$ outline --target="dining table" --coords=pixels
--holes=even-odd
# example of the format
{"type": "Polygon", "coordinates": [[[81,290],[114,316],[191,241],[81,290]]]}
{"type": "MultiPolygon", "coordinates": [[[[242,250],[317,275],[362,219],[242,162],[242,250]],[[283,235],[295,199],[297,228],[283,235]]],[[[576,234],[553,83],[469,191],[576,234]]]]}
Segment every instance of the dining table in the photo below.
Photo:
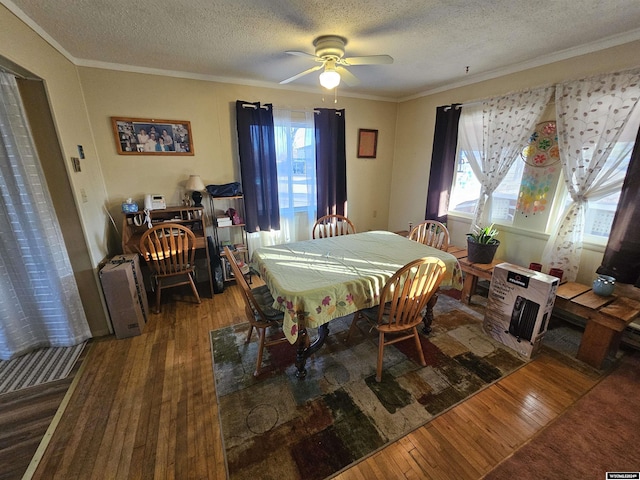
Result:
{"type": "MultiPolygon", "coordinates": [[[[331,320],[349,315],[361,310],[379,305],[381,292],[388,279],[403,266],[414,260],[425,257],[436,257],[445,263],[446,271],[439,288],[462,289],[462,274],[456,257],[446,252],[406,238],[388,231],[369,231],[360,233],[260,247],[253,252],[251,260],[252,266],[266,284],[274,299],[273,307],[284,312],[283,328],[285,336],[291,344],[297,344],[296,365],[298,378],[304,378],[306,374],[305,366],[307,358],[321,348],[329,332],[328,324],[331,320]],[[312,343],[307,336],[307,328],[318,328],[318,336],[312,343]]],[[[424,318],[424,332],[429,333],[437,296],[433,295],[424,318]]]]}

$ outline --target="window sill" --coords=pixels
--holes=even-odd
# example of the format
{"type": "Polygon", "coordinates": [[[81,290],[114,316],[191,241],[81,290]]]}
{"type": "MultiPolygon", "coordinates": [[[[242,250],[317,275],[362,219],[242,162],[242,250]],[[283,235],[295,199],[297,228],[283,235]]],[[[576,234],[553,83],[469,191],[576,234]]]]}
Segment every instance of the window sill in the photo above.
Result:
{"type": "MultiPolygon", "coordinates": [[[[495,227],[500,231],[514,235],[524,236],[547,242],[551,234],[526,229],[519,227],[515,227],[511,225],[502,225],[496,222],[495,227]]],[[[582,245],[584,249],[598,253],[604,253],[608,240],[607,238],[603,238],[590,235],[586,235],[582,245]]],[[[468,221],[470,230],[473,216],[467,214],[456,212],[448,212],[448,216],[455,218],[461,221],[468,221]]]]}

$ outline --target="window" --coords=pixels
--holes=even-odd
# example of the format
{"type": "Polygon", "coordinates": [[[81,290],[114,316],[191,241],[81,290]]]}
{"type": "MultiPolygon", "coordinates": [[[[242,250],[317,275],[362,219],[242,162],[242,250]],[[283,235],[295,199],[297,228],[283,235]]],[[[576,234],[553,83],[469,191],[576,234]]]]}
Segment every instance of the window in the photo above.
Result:
{"type": "Polygon", "coordinates": [[[251,233],[247,236],[250,252],[265,245],[272,245],[310,239],[311,229],[316,216],[316,183],[314,114],[312,110],[306,111],[296,111],[280,108],[273,108],[273,117],[276,169],[278,196],[279,230],[267,230],[251,233]]]}
{"type": "Polygon", "coordinates": [[[305,208],[316,205],[315,150],[314,129],[294,122],[288,125],[279,125],[276,121],[275,129],[278,187],[280,209],[288,209],[305,208]]]}
{"type": "Polygon", "coordinates": [[[596,202],[590,202],[587,211],[585,223],[585,234],[600,237],[607,238],[611,229],[620,194],[620,191],[596,202]]]}
{"type": "MultiPolygon", "coordinates": [[[[494,192],[487,206],[491,211],[491,221],[503,225],[513,225],[524,229],[546,231],[552,202],[557,188],[563,183],[560,164],[545,171],[533,169],[527,170],[527,163],[518,158],[503,181],[494,192]],[[518,199],[526,183],[531,181],[531,172],[544,176],[549,183],[546,203],[541,211],[535,213],[519,211],[518,199]]],[[[472,170],[469,162],[464,153],[459,150],[449,206],[449,212],[471,217],[475,210],[481,191],[481,186],[472,170]]],[[[608,238],[620,195],[620,189],[602,198],[588,201],[585,222],[585,239],[597,243],[605,243],[608,238]]],[[[635,140],[638,122],[630,121],[625,131],[611,153],[611,158],[621,158],[616,168],[616,177],[623,179],[626,172],[635,140]]],[[[558,197],[565,207],[571,201],[566,193],[558,197]]],[[[481,116],[473,118],[472,122],[482,121],[481,116]]],[[[473,123],[469,128],[478,128],[473,123]]],[[[479,156],[481,152],[472,152],[479,156]]]]}
{"type": "MultiPolygon", "coordinates": [[[[585,220],[585,238],[595,241],[598,239],[608,239],[617,207],[621,191],[618,190],[602,198],[594,200],[589,200],[585,220]]],[[[622,136],[621,141],[617,142],[610,155],[613,158],[620,158],[622,159],[615,169],[615,177],[623,179],[626,174],[634,144],[632,140],[633,136],[628,126],[622,136]]],[[[634,121],[627,124],[634,125],[634,121]]]]}
{"type": "Polygon", "coordinates": [[[314,115],[313,111],[294,111],[282,109],[274,109],[274,128],[280,221],[281,230],[278,243],[310,239],[312,225],[315,220],[317,208],[314,115]]]}
{"type": "MultiPolygon", "coordinates": [[[[481,185],[476,177],[464,152],[458,151],[457,166],[449,206],[449,211],[472,216],[477,205],[481,190],[481,185]]],[[[503,181],[493,193],[491,204],[491,221],[496,223],[505,224],[513,223],[516,211],[516,207],[524,168],[524,162],[516,160],[503,181]]]]}
{"type": "Polygon", "coordinates": [[[492,196],[491,209],[491,222],[503,224],[513,224],[516,213],[516,209],[525,163],[520,159],[516,159],[506,176],[499,186],[497,187],[492,196]]]}
{"type": "Polygon", "coordinates": [[[457,168],[454,177],[454,182],[449,203],[449,211],[468,215],[472,215],[477,205],[481,190],[481,186],[472,170],[468,160],[463,152],[458,151],[457,160],[457,168]]]}

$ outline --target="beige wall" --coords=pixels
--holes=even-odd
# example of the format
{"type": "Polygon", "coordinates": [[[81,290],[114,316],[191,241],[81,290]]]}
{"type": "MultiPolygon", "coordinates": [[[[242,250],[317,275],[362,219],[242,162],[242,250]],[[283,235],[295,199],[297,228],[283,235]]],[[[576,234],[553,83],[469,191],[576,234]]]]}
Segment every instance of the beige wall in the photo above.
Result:
{"type": "MultiPolygon", "coordinates": [[[[569,79],[577,79],[600,73],[618,71],[640,65],[640,41],[628,44],[471,85],[399,103],[396,141],[390,202],[389,230],[406,229],[409,221],[415,223],[424,219],[427,189],[435,123],[435,113],[438,106],[472,101],[535,87],[550,85],[569,79]]],[[[503,242],[497,254],[510,261],[526,265],[532,261],[539,261],[547,236],[505,229],[504,234],[500,237],[503,242]]],[[[581,264],[578,281],[589,282],[595,277],[595,269],[600,265],[603,250],[602,246],[587,245],[581,264]]],[[[449,225],[455,244],[466,245],[465,235],[470,229],[469,219],[450,218],[449,225]]]]}
{"type": "Polygon", "coordinates": [[[86,240],[94,263],[97,264],[106,254],[105,236],[106,218],[103,207],[106,196],[101,170],[83,98],[83,93],[76,67],[12,14],[4,6],[0,6],[0,54],[36,75],[44,80],[46,89],[66,164],[67,170],[71,172],[70,157],[77,156],[77,145],[83,145],[86,157],[82,164],[82,172],[77,174],[69,173],[74,192],[74,197],[84,225],[86,240]],[[83,198],[82,191],[86,192],[86,202],[83,198]]]}
{"type": "MultiPolygon", "coordinates": [[[[399,103],[352,98],[339,94],[336,105],[331,97],[324,103],[321,93],[308,93],[277,88],[263,88],[89,68],[77,68],[5,8],[0,5],[0,54],[44,79],[75,203],[68,208],[77,208],[95,276],[100,260],[119,251],[119,237],[105,212],[109,211],[120,229],[120,203],[130,196],[141,203],[144,193],[163,193],[171,204],[179,203],[188,174],[200,174],[205,183],[224,183],[239,180],[234,109],[234,100],[258,101],[291,108],[346,108],[346,128],[349,213],[360,231],[375,229],[402,230],[424,218],[436,106],[470,101],[602,72],[614,71],[638,65],[638,42],[488,81],[399,103]],[[126,156],[117,154],[110,120],[110,116],[187,120],[191,122],[195,156],[126,156]],[[357,132],[359,128],[379,129],[378,155],[376,159],[356,158],[357,132]],[[71,172],[70,157],[77,156],[77,145],[83,145],[86,156],[80,173],[71,172]]],[[[507,228],[501,252],[507,259],[525,264],[538,258],[547,236],[527,236],[507,228]]],[[[590,277],[600,261],[602,249],[594,248],[585,253],[581,274],[584,280],[590,277]]],[[[463,243],[469,220],[451,218],[450,225],[455,243],[463,243]]],[[[91,320],[93,333],[106,333],[105,317],[91,320]]]]}
{"type": "Polygon", "coordinates": [[[93,68],[78,68],[106,184],[109,208],[115,219],[120,219],[120,203],[130,196],[141,204],[145,193],[164,194],[168,204],[178,205],[185,191],[184,187],[189,174],[200,174],[205,184],[220,184],[240,180],[235,121],[235,100],[267,103],[295,109],[319,107],[345,109],[349,214],[359,230],[387,229],[397,103],[350,98],[338,95],[338,103],[324,102],[320,91],[316,94],[142,74],[112,71],[93,68]],[[194,156],[173,156],[117,155],[110,116],[121,117],[178,120],[188,120],[192,125],[194,156]],[[379,129],[377,159],[362,159],[356,157],[357,133],[359,128],[379,129]]]}
{"type": "MultiPolygon", "coordinates": [[[[78,265],[72,258],[72,263],[91,330],[96,335],[108,333],[107,322],[97,275],[97,265],[107,255],[106,236],[109,226],[103,207],[106,197],[102,175],[83,99],[83,94],[75,66],[5,8],[0,5],[0,54],[44,80],[44,84],[50,104],[57,135],[62,151],[63,163],[72,188],[72,196],[65,199],[66,208],[58,208],[58,216],[64,216],[69,211],[69,218],[61,218],[61,223],[77,221],[80,216],[84,238],[78,240],[87,244],[82,248],[88,254],[89,262],[78,265]],[[83,145],[86,154],[81,173],[70,173],[70,156],[77,156],[77,145],[83,145]],[[93,278],[93,285],[87,285],[82,279],[93,278]],[[83,201],[83,191],[87,195],[83,201]]],[[[45,163],[48,158],[44,157],[40,160],[45,163]]]]}
{"type": "MultiPolygon", "coordinates": [[[[270,89],[89,68],[78,68],[4,7],[0,5],[0,54],[44,80],[64,160],[65,173],[69,178],[75,204],[67,207],[76,209],[81,221],[97,290],[99,286],[97,275],[99,262],[120,251],[120,233],[115,230],[106,212],[110,212],[119,230],[121,220],[120,203],[130,196],[142,204],[144,193],[165,194],[169,204],[178,204],[184,192],[184,183],[190,174],[200,174],[205,183],[224,183],[240,180],[235,129],[234,100],[256,101],[294,108],[346,108],[346,128],[349,213],[360,230],[385,229],[388,225],[390,192],[397,103],[351,98],[339,95],[337,105],[330,96],[325,103],[321,93],[304,93],[276,88],[270,89]],[[191,122],[195,156],[125,156],[116,154],[110,116],[187,120],[191,122]],[[357,133],[358,128],[379,129],[377,159],[360,159],[356,157],[357,133]],[[86,156],[80,173],[73,172],[70,158],[77,155],[77,145],[82,145],[86,156]]],[[[89,319],[94,335],[106,334],[108,329],[104,308],[100,305],[100,314],[91,314],[89,319]]],[[[85,310],[96,309],[95,300],[85,310]]]]}

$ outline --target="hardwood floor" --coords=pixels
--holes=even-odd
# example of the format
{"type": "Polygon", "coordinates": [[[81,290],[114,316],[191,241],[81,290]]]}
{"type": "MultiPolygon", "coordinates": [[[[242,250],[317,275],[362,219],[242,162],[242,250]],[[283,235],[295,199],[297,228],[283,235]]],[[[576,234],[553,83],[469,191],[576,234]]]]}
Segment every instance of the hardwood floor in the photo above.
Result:
{"type": "Polygon", "coordinates": [[[88,350],[86,346],[76,364],[67,378],[13,392],[0,396],[0,480],[21,479],[54,417],[88,350]]]}
{"type": "MultiPolygon", "coordinates": [[[[32,478],[41,479],[120,479],[175,478],[226,479],[209,342],[209,330],[245,321],[240,290],[231,284],[221,293],[197,306],[188,294],[163,301],[162,313],[151,317],[143,335],[122,340],[109,337],[95,340],[88,352],[74,392],[58,426],[32,478]]],[[[339,475],[338,479],[476,479],[481,477],[569,407],[598,381],[599,375],[571,368],[550,354],[542,354],[519,370],[381,451],[339,475]]]]}

